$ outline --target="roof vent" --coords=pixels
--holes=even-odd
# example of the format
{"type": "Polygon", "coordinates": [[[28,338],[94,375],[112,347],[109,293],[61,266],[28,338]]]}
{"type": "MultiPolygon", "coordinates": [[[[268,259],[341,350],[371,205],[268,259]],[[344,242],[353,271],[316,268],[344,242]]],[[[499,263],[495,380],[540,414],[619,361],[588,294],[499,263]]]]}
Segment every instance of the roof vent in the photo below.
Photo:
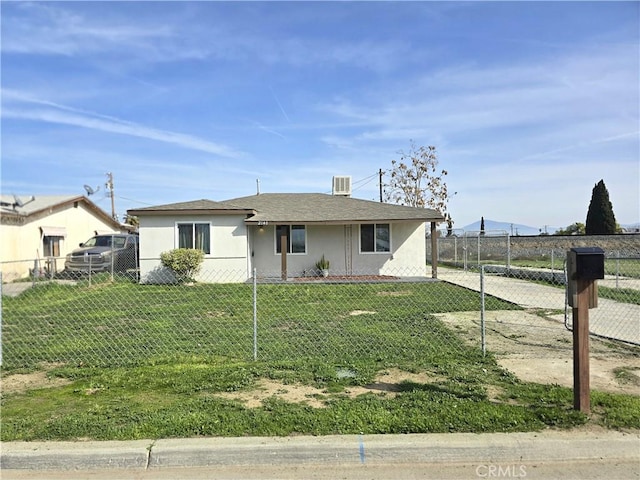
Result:
{"type": "Polygon", "coordinates": [[[332,194],[340,196],[351,196],[351,176],[333,176],[333,183],[332,194]]]}

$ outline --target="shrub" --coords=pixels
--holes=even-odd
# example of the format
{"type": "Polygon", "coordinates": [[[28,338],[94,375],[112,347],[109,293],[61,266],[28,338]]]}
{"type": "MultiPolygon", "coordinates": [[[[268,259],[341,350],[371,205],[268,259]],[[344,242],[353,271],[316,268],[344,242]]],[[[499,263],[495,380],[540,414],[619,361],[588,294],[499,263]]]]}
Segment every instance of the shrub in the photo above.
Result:
{"type": "Polygon", "coordinates": [[[315,266],[317,270],[321,271],[329,269],[330,264],[329,260],[325,259],[324,253],[320,260],[316,262],[315,266]]]}
{"type": "Polygon", "coordinates": [[[160,256],[162,265],[172,270],[180,282],[185,282],[194,281],[194,277],[200,270],[204,257],[204,251],[197,249],[178,248],[166,252],[162,252],[160,256]]]}

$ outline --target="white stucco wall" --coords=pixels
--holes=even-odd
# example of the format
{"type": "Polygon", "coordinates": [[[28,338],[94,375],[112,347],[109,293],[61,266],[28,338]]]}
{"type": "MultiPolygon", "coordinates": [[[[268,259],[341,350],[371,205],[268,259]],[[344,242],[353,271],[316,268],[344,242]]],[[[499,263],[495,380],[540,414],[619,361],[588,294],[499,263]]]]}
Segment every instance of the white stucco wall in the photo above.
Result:
{"type": "Polygon", "coordinates": [[[244,221],[244,216],[238,215],[228,215],[212,216],[192,215],[176,217],[168,216],[139,216],[140,252],[140,266],[141,282],[146,283],[168,283],[173,281],[173,277],[170,271],[161,265],[160,253],[178,248],[177,227],[177,222],[211,223],[211,253],[206,255],[200,273],[196,280],[204,282],[233,282],[244,281],[250,277],[250,268],[248,256],[247,231],[244,221]]]}
{"type": "MultiPolygon", "coordinates": [[[[330,261],[331,266],[338,265],[341,260],[344,265],[344,226],[321,226],[307,225],[306,230],[306,254],[287,254],[287,268],[288,276],[295,277],[307,274],[311,275],[316,263],[323,255],[330,261]]],[[[281,255],[276,250],[275,225],[267,225],[261,229],[255,226],[250,227],[251,237],[251,247],[253,255],[253,264],[260,276],[271,277],[279,277],[281,273],[281,255]]]]}
{"type": "Polygon", "coordinates": [[[35,261],[39,258],[41,267],[45,266],[46,262],[44,258],[41,227],[54,227],[66,229],[66,237],[60,242],[60,256],[56,260],[56,270],[61,271],[64,267],[64,259],[67,254],[94,235],[96,231],[101,232],[118,232],[112,226],[96,216],[79,201],[76,208],[72,203],[65,209],[21,226],[7,225],[0,225],[0,259],[4,282],[10,281],[27,276],[34,267],[35,261]]]}
{"type": "MultiPolygon", "coordinates": [[[[360,225],[306,225],[306,254],[287,254],[287,272],[289,277],[312,275],[316,262],[324,255],[330,262],[330,275],[369,274],[403,276],[425,276],[426,272],[425,226],[424,222],[405,222],[391,224],[391,252],[377,253],[360,253],[360,225]]],[[[275,225],[266,225],[262,229],[253,226],[249,228],[251,237],[251,249],[253,253],[253,264],[261,277],[279,277],[281,272],[281,255],[275,252],[275,225]]]]}
{"type": "MultiPolygon", "coordinates": [[[[426,276],[425,237],[425,225],[422,221],[391,224],[391,252],[379,253],[360,253],[360,225],[306,225],[306,254],[287,254],[287,272],[289,277],[314,275],[316,262],[324,255],[330,262],[330,275],[365,275],[426,276]]],[[[203,282],[239,282],[251,279],[253,267],[257,269],[258,276],[279,278],[281,274],[281,255],[276,253],[275,225],[267,225],[261,228],[255,226],[245,227],[243,216],[181,216],[179,222],[209,222],[212,226],[212,253],[206,257],[197,280],[203,282]]],[[[141,282],[146,283],[164,283],[173,281],[172,273],[162,266],[159,258],[161,252],[177,248],[176,225],[178,220],[173,216],[140,216],[140,230],[141,282]]]]}

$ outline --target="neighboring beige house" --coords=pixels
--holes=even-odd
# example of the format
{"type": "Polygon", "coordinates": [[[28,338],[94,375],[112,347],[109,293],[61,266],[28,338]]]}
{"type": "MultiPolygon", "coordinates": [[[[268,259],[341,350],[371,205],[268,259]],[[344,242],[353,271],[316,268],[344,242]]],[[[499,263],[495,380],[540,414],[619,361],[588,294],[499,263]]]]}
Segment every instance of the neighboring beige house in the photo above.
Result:
{"type": "Polygon", "coordinates": [[[55,269],[59,271],[63,269],[65,256],[96,233],[107,233],[124,231],[125,227],[121,225],[108,214],[84,196],[36,196],[29,198],[0,195],[0,266],[3,283],[27,276],[33,269],[55,269]]]}
{"type": "Polygon", "coordinates": [[[199,280],[213,282],[247,281],[255,268],[259,277],[302,277],[316,274],[315,264],[323,255],[330,262],[329,275],[334,276],[373,275],[389,275],[402,277],[427,276],[425,222],[431,222],[433,231],[436,224],[445,219],[435,210],[402,206],[352,198],[348,196],[311,193],[266,193],[219,202],[205,199],[136,209],[127,213],[139,218],[141,281],[149,283],[172,281],[172,277],[159,260],[161,252],[183,247],[202,249],[206,253],[199,280]],[[286,255],[282,258],[283,244],[286,255]]]}

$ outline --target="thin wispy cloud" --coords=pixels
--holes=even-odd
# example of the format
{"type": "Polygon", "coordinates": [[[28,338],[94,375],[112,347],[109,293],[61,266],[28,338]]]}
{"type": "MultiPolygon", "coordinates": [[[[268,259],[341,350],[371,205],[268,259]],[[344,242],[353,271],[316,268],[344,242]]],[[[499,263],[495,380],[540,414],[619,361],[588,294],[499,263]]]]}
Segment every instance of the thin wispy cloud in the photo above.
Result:
{"type": "Polygon", "coordinates": [[[251,121],[251,122],[254,126],[260,130],[272,135],[276,136],[282,139],[286,139],[286,136],[278,132],[273,129],[266,126],[256,121],[251,121]]]}
{"type": "Polygon", "coordinates": [[[482,216],[521,223],[566,225],[583,220],[581,182],[588,191],[602,177],[617,203],[616,217],[632,223],[640,217],[637,202],[628,201],[639,196],[640,40],[640,6],[635,2],[327,2],[184,2],[123,2],[3,2],[2,57],[3,189],[26,185],[31,171],[48,169],[57,188],[81,186],[77,165],[86,165],[80,176],[102,178],[107,164],[117,178],[121,197],[153,204],[197,198],[223,199],[254,193],[256,177],[261,179],[263,191],[329,191],[331,175],[352,175],[354,181],[365,178],[357,194],[363,198],[378,198],[376,174],[413,141],[420,145],[436,145],[451,190],[459,192],[450,204],[458,227],[482,216]],[[568,181],[560,177],[575,171],[577,165],[588,165],[568,181]]]}
{"type": "Polygon", "coordinates": [[[269,87],[273,98],[282,114],[288,123],[292,122],[291,121],[287,113],[279,100],[276,95],[272,87],[269,87]]]}
{"type": "Polygon", "coordinates": [[[89,17],[79,12],[74,12],[55,3],[26,2],[15,5],[13,9],[3,5],[4,13],[2,51],[7,53],[72,55],[131,49],[132,44],[138,47],[149,46],[151,41],[172,36],[172,32],[165,26],[158,24],[149,27],[133,22],[122,23],[102,18],[89,17]]]}
{"type": "MultiPolygon", "coordinates": [[[[541,129],[535,135],[540,135],[541,131],[567,131],[584,129],[592,119],[599,130],[609,132],[608,139],[624,138],[634,122],[629,109],[637,116],[638,89],[632,84],[639,67],[625,61],[632,53],[628,49],[615,46],[609,49],[600,49],[596,58],[591,50],[584,51],[581,56],[574,52],[566,59],[555,58],[546,63],[491,68],[483,67],[475,68],[469,67],[439,72],[411,83],[412,88],[370,93],[366,98],[343,100],[322,105],[322,110],[349,120],[358,120],[366,130],[349,137],[354,143],[371,140],[405,140],[421,133],[456,135],[468,132],[520,126],[541,129]],[[587,64],[606,70],[607,82],[599,81],[599,71],[589,74],[587,64]],[[594,109],[593,102],[603,103],[602,108],[594,109]],[[437,96],[429,95],[435,89],[437,96]]],[[[341,143],[348,143],[350,139],[346,136],[341,143]]]]}
{"type": "Polygon", "coordinates": [[[242,152],[226,146],[187,134],[153,128],[113,117],[44,100],[33,98],[15,91],[2,92],[4,97],[14,101],[9,103],[28,105],[33,104],[52,108],[16,108],[16,105],[3,108],[1,117],[8,118],[23,119],[50,123],[67,125],[142,138],[172,144],[187,149],[197,150],[229,158],[239,158],[243,156],[242,152]]]}
{"type": "MultiPolygon", "coordinates": [[[[5,7],[8,11],[4,16],[12,21],[3,21],[2,52],[28,55],[52,54],[71,56],[106,55],[105,62],[119,61],[128,65],[132,58],[143,63],[161,63],[185,60],[199,60],[210,59],[252,61],[268,64],[282,64],[294,66],[321,65],[355,65],[361,68],[383,71],[393,68],[398,57],[408,52],[410,46],[392,39],[385,41],[344,41],[337,44],[323,35],[312,37],[302,34],[293,37],[275,34],[266,38],[253,28],[246,28],[241,22],[216,24],[214,28],[200,28],[197,20],[186,14],[174,17],[179,23],[168,23],[162,13],[166,5],[157,4],[158,15],[148,12],[139,17],[128,16],[109,11],[109,15],[94,17],[81,12],[72,12],[60,3],[23,3],[15,8],[5,7]],[[183,35],[187,29],[191,35],[183,35]],[[118,59],[111,56],[117,53],[118,59]]],[[[125,12],[129,6],[125,3],[123,7],[125,12]]]]}

